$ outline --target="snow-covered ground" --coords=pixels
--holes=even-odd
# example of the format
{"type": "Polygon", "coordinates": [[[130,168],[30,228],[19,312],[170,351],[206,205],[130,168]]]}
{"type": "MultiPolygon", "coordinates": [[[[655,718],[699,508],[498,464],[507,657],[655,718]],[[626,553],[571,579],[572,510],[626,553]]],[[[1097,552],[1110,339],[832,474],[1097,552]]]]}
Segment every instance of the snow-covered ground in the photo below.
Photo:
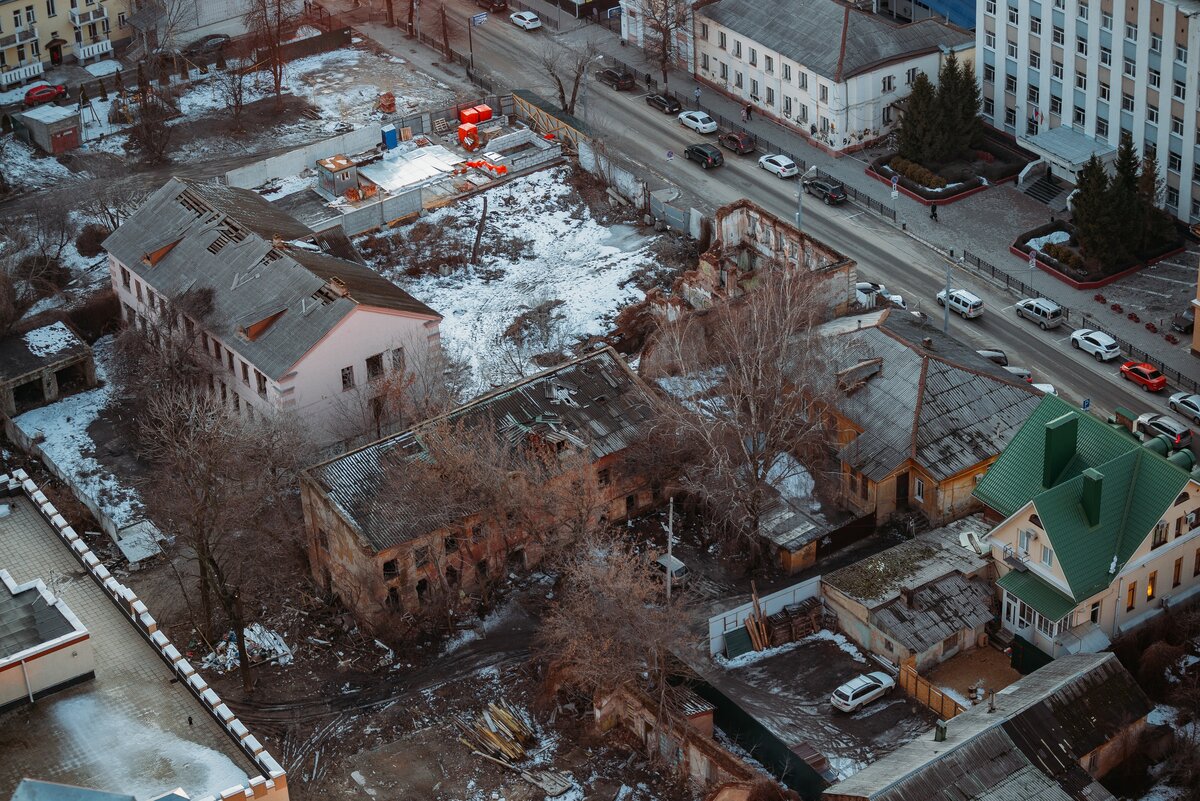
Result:
{"type": "MultiPolygon", "coordinates": [[[[405,263],[375,263],[377,269],[444,316],[441,328],[443,342],[450,353],[467,359],[481,388],[501,384],[537,369],[521,354],[516,355],[520,364],[501,363],[496,354],[505,350],[502,334],[520,314],[549,301],[560,301],[556,336],[565,344],[579,337],[604,333],[620,307],[645,296],[630,280],[638,270],[653,263],[650,240],[628,226],[606,227],[598,223],[567,181],[570,168],[560,167],[522,177],[488,192],[489,211],[484,240],[499,233],[528,244],[520,257],[484,254],[480,265],[445,276],[432,275],[414,279],[404,275],[405,263]]],[[[422,217],[422,224],[447,224],[453,238],[469,247],[473,241],[483,199],[477,195],[422,217]]],[[[409,236],[410,227],[399,227],[389,234],[396,237],[409,236]]]]}
{"type": "Polygon", "coordinates": [[[1068,242],[1070,238],[1070,234],[1065,231],[1053,231],[1045,235],[1029,240],[1027,244],[1031,248],[1040,251],[1044,249],[1047,244],[1056,244],[1068,242]]]}
{"type": "Polygon", "coordinates": [[[53,157],[42,153],[33,146],[9,136],[4,136],[3,169],[5,177],[13,184],[26,190],[36,189],[60,182],[77,180],[76,176],[53,157]]]}
{"type": "Polygon", "coordinates": [[[751,651],[732,659],[727,658],[720,654],[713,657],[714,661],[725,669],[730,670],[747,666],[795,649],[803,645],[818,641],[826,641],[834,643],[841,650],[853,658],[856,662],[867,663],[866,659],[856,645],[847,639],[843,634],[823,629],[807,637],[779,646],[758,651],[751,651]]]}
{"type": "Polygon", "coordinates": [[[135,489],[107,471],[95,458],[95,445],[88,433],[88,428],[110,402],[114,388],[109,382],[108,367],[111,363],[113,342],[111,337],[104,337],[93,345],[97,377],[103,383],[98,388],[64,398],[50,405],[24,413],[14,420],[20,430],[31,436],[40,431],[45,438],[40,447],[49,459],[62,470],[72,476],[73,483],[98,502],[119,529],[137,522],[141,519],[142,504],[135,489]]]}

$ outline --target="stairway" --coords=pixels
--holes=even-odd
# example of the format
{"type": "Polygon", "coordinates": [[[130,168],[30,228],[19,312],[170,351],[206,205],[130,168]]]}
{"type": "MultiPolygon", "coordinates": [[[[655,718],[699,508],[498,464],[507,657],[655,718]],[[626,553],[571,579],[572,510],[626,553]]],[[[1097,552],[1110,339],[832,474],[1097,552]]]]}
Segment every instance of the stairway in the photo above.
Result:
{"type": "Polygon", "coordinates": [[[1057,179],[1050,175],[1044,175],[1024,189],[1025,194],[1044,204],[1049,205],[1062,194],[1065,188],[1064,184],[1057,179]]]}

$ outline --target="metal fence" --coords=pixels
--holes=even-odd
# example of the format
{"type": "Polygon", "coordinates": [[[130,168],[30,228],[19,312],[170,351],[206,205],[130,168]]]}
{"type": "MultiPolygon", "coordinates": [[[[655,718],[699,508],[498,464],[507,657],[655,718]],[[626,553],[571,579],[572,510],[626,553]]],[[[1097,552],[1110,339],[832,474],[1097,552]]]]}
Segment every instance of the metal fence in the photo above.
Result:
{"type": "MultiPolygon", "coordinates": [[[[1059,304],[1068,325],[1074,328],[1090,328],[1104,330],[1103,325],[1092,315],[1084,311],[1072,308],[1051,298],[1044,292],[1037,292],[1029,285],[969,251],[964,251],[962,263],[1005,289],[1022,297],[1045,297],[1059,304]]],[[[1200,383],[1188,376],[1166,365],[1156,357],[1110,331],[1105,331],[1113,337],[1122,351],[1131,359],[1151,364],[1166,376],[1168,380],[1183,389],[1193,392],[1200,391],[1200,383]]]]}
{"type": "MultiPolygon", "coordinates": [[[[696,101],[694,94],[681,93],[672,89],[659,89],[657,79],[650,73],[645,73],[647,89],[657,91],[676,100],[686,109],[697,109],[705,112],[716,121],[722,130],[745,133],[755,138],[758,149],[768,153],[778,153],[786,156],[796,163],[801,173],[806,173],[810,166],[807,161],[784,146],[778,144],[766,137],[749,131],[736,121],[732,120],[696,101]]],[[[842,184],[850,200],[860,205],[870,212],[880,215],[894,223],[898,219],[895,208],[888,206],[851,186],[847,186],[838,178],[816,167],[816,174],[820,178],[842,184]]],[[[636,75],[642,75],[641,71],[618,59],[605,56],[607,61],[611,61],[614,67],[636,75]]]]}

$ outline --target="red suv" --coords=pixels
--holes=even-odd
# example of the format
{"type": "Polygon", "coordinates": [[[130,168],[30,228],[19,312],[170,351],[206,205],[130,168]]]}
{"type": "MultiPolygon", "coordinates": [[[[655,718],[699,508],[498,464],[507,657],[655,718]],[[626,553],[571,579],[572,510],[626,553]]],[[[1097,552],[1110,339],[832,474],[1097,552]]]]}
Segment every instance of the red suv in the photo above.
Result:
{"type": "Polygon", "coordinates": [[[718,137],[718,141],[720,145],[738,154],[745,154],[754,152],[756,147],[756,140],[753,135],[743,132],[731,132],[721,133],[718,137]]]}
{"type": "Polygon", "coordinates": [[[66,97],[67,91],[65,85],[54,85],[44,84],[30,88],[25,94],[24,99],[24,105],[28,107],[36,106],[66,97]]]}

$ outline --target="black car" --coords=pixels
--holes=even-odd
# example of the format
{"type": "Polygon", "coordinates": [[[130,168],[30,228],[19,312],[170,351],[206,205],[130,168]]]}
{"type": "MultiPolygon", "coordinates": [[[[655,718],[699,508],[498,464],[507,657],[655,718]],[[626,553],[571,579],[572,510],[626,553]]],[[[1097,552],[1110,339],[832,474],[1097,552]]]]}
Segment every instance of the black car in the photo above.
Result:
{"type": "Polygon", "coordinates": [[[223,34],[211,34],[193,42],[186,46],[183,51],[185,55],[193,56],[214,53],[224,48],[230,40],[230,36],[223,34]]]}
{"type": "Polygon", "coordinates": [[[670,114],[680,112],[682,108],[680,102],[661,94],[648,94],[645,99],[647,104],[664,112],[670,114]]]}
{"type": "Polygon", "coordinates": [[[751,134],[744,132],[737,132],[732,131],[723,133],[718,136],[718,141],[720,145],[739,154],[745,154],[754,152],[756,148],[756,138],[751,134]]]}
{"type": "Polygon", "coordinates": [[[1171,324],[1172,329],[1179,333],[1188,334],[1193,332],[1195,320],[1194,310],[1190,309],[1185,309],[1173,316],[1171,324]]]}
{"type": "Polygon", "coordinates": [[[600,82],[608,85],[617,90],[628,90],[634,88],[636,81],[632,74],[614,69],[606,69],[597,73],[597,78],[600,82]]]}
{"type": "Polygon", "coordinates": [[[483,8],[495,13],[506,11],[508,8],[507,0],[475,0],[476,5],[481,8],[483,8]]]}
{"type": "Polygon", "coordinates": [[[716,146],[704,143],[699,143],[690,145],[685,148],[684,155],[687,160],[692,161],[697,161],[703,169],[707,169],[711,167],[718,167],[723,165],[723,156],[720,150],[716,146]]]}
{"type": "Polygon", "coordinates": [[[834,205],[842,203],[848,198],[844,187],[841,183],[819,179],[812,179],[805,182],[804,186],[807,193],[821,198],[826,205],[834,205]]]}

